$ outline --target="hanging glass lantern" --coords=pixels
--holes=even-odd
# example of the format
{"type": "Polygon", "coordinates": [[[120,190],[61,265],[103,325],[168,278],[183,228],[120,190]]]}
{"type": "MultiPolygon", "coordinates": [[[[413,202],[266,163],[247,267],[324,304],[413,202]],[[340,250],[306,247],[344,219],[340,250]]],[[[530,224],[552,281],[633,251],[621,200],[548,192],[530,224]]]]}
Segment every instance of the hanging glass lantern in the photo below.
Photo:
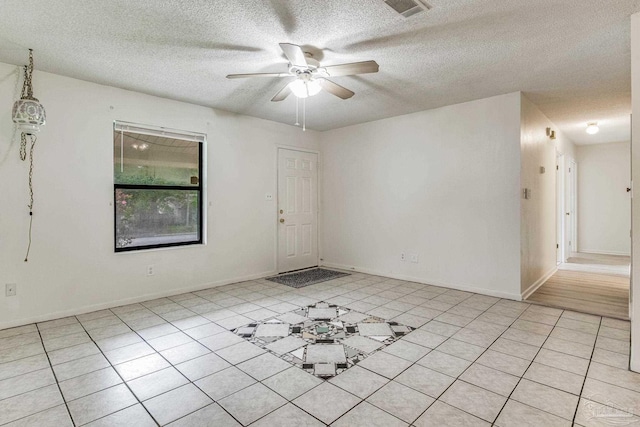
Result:
{"type": "Polygon", "coordinates": [[[28,243],[27,249],[24,261],[28,262],[29,253],[31,248],[34,200],[33,183],[34,149],[37,138],[35,134],[39,132],[41,126],[46,123],[46,118],[45,109],[33,95],[32,79],[34,67],[33,62],[33,52],[29,48],[29,64],[24,67],[24,79],[21,98],[14,103],[12,111],[12,117],[13,121],[21,132],[20,152],[20,160],[26,161],[28,152],[30,161],[29,168],[28,182],[29,188],[29,220],[28,243]],[[28,151],[28,141],[32,142],[28,151]]]}
{"type": "Polygon", "coordinates": [[[46,115],[44,107],[40,103],[38,99],[34,98],[33,93],[32,81],[33,69],[33,56],[31,48],[29,51],[29,65],[24,66],[24,80],[21,99],[17,100],[13,105],[12,114],[13,122],[17,124],[19,130],[23,133],[30,135],[40,132],[40,126],[45,125],[46,121],[46,115]]]}

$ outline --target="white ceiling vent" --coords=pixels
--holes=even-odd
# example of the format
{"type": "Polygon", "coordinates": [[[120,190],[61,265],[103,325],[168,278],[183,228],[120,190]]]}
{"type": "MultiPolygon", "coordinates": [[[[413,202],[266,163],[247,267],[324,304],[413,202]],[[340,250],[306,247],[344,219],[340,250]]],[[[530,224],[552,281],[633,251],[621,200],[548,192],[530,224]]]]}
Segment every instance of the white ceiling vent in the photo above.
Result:
{"type": "Polygon", "coordinates": [[[420,0],[385,0],[383,1],[398,13],[407,18],[423,11],[429,10],[430,8],[427,4],[420,0]]]}

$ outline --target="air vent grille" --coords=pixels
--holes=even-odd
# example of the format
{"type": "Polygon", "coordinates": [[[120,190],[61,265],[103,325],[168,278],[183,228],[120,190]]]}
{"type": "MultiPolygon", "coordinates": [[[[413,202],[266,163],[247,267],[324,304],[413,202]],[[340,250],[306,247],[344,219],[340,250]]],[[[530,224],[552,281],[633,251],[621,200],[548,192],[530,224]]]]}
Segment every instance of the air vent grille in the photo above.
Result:
{"type": "Polygon", "coordinates": [[[398,13],[404,17],[407,18],[416,14],[423,11],[429,10],[429,6],[419,0],[384,0],[386,4],[396,11],[398,13]]]}

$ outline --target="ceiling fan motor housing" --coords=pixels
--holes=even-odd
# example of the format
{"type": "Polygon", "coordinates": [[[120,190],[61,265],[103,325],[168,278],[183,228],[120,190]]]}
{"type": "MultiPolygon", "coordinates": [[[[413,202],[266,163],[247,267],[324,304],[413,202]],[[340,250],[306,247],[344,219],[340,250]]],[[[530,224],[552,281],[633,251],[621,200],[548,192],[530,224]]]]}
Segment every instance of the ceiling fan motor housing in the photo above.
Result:
{"type": "Polygon", "coordinates": [[[303,75],[311,75],[320,68],[320,64],[317,60],[313,58],[311,54],[305,51],[305,57],[307,64],[306,66],[301,66],[297,65],[289,64],[289,72],[293,75],[299,77],[303,75]]]}

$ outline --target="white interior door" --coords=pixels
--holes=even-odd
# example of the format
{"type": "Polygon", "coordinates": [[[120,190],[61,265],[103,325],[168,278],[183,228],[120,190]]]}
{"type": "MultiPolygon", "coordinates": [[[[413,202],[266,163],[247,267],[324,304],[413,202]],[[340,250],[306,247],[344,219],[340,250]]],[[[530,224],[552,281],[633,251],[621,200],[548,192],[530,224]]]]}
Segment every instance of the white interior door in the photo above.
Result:
{"type": "Polygon", "coordinates": [[[284,272],[318,266],[317,220],[318,216],[317,193],[317,154],[286,149],[278,149],[278,272],[284,272]]]}

